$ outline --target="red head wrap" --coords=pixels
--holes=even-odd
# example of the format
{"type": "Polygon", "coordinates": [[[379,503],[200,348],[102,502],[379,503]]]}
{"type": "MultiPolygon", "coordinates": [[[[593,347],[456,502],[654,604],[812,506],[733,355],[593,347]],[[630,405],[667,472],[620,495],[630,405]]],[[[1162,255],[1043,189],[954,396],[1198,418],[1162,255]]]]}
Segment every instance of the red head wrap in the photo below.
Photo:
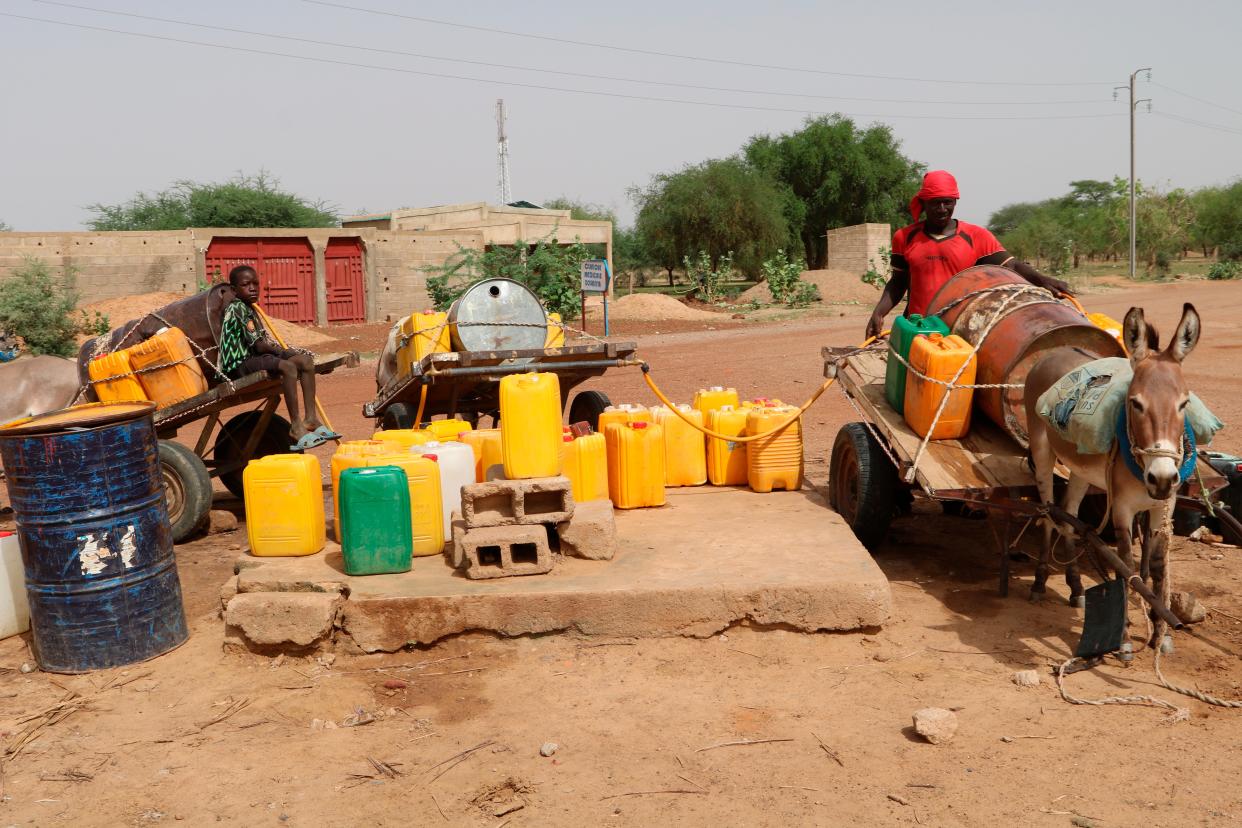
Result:
{"type": "Polygon", "coordinates": [[[943,169],[927,172],[924,177],[922,187],[908,205],[914,221],[918,222],[922,209],[922,201],[940,198],[960,198],[957,182],[953,175],[943,169]]]}

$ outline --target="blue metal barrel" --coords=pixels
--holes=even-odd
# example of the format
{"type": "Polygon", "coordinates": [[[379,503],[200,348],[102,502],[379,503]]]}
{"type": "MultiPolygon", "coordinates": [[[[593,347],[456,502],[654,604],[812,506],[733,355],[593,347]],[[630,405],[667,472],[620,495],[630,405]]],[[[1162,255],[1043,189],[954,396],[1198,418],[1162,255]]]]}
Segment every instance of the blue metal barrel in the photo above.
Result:
{"type": "Polygon", "coordinates": [[[155,657],[182,644],[188,635],[167,514],[150,403],[93,403],[0,427],[0,454],[17,523],[29,601],[35,656],[43,671],[77,673],[129,664],[155,657]]]}

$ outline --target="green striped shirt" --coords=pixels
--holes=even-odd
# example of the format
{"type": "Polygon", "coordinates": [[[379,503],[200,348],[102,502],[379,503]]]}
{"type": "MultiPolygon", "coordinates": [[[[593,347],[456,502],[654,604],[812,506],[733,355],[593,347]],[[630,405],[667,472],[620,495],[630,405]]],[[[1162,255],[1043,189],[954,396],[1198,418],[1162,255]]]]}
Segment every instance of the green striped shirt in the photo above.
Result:
{"type": "Polygon", "coordinates": [[[221,331],[219,358],[219,367],[222,373],[228,375],[241,365],[243,361],[254,353],[253,347],[255,343],[266,336],[266,332],[252,307],[241,300],[234,300],[225,310],[221,331]]]}

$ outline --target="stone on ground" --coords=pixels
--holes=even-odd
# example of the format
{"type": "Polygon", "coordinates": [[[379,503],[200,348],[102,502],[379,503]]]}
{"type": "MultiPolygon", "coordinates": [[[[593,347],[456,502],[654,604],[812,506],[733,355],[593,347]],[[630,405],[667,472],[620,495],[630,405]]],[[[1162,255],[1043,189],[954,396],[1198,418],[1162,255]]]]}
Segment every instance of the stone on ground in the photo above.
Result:
{"type": "Polygon", "coordinates": [[[1012,679],[1015,684],[1021,687],[1032,687],[1040,685],[1040,676],[1037,670],[1028,670],[1016,671],[1013,675],[1012,679]]]}
{"type": "Polygon", "coordinates": [[[236,628],[248,643],[261,647],[292,645],[299,647],[310,646],[331,635],[341,599],[338,594],[300,592],[241,593],[231,599],[225,612],[225,622],[228,627],[236,628]]]}
{"type": "Polygon", "coordinates": [[[949,710],[941,708],[925,708],[917,711],[913,714],[913,721],[916,732],[931,744],[939,744],[946,743],[952,740],[956,732],[958,724],[956,714],[949,710]]]}
{"type": "Polygon", "coordinates": [[[1170,610],[1183,622],[1189,624],[1202,622],[1206,618],[1207,610],[1190,592],[1175,592],[1171,595],[1170,610]]]}
{"type": "Polygon", "coordinates": [[[239,524],[236,516],[231,512],[223,510],[213,510],[209,512],[208,534],[212,535],[232,532],[238,529],[239,524]]]}

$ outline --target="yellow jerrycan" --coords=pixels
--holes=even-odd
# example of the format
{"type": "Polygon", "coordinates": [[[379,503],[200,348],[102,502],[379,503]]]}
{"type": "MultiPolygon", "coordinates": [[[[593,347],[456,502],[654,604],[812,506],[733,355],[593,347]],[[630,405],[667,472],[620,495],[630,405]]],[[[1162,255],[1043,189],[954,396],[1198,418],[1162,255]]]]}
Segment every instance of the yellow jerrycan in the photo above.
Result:
{"type": "Polygon", "coordinates": [[[391,449],[407,450],[413,446],[421,445],[436,440],[436,436],[429,430],[423,429],[390,429],[373,432],[371,440],[387,443],[391,449]]]}
{"type": "Polygon", "coordinates": [[[555,312],[548,313],[547,332],[545,343],[545,348],[557,348],[564,347],[565,343],[565,333],[562,323],[562,318],[560,314],[555,312]]]}
{"type": "Polygon", "coordinates": [[[574,502],[584,502],[592,500],[607,499],[609,495],[607,449],[604,435],[596,433],[575,438],[571,433],[563,435],[563,446],[564,452],[563,475],[571,481],[574,502]]]}
{"type": "Polygon", "coordinates": [[[397,376],[404,376],[427,355],[433,353],[446,353],[450,351],[450,334],[446,313],[428,310],[412,314],[402,321],[397,350],[397,376]]]}
{"type": "Polygon", "coordinates": [[[339,486],[340,473],[345,469],[367,466],[366,457],[393,452],[392,445],[383,441],[367,440],[341,441],[330,461],[330,469],[334,518],[334,535],[339,542],[340,515],[339,486]]]}
{"type": "Polygon", "coordinates": [[[500,383],[500,403],[503,465],[505,477],[512,480],[556,476],[560,471],[562,434],[561,401],[558,376],[553,373],[532,373],[503,376],[500,383]]]}
{"type": "Polygon", "coordinates": [[[445,541],[443,527],[440,479],[440,470],[435,460],[407,451],[363,457],[366,466],[396,466],[405,472],[409,486],[410,508],[414,557],[442,554],[445,541]]]}
{"type": "Polygon", "coordinates": [[[204,393],[208,390],[208,383],[198,363],[188,339],[179,328],[163,328],[149,339],[129,349],[129,359],[148,398],[156,403],[160,409],[204,393]]]}
{"type": "Polygon", "coordinates": [[[607,406],[599,416],[597,432],[606,433],[607,426],[614,423],[645,422],[652,422],[650,409],[643,406],[631,404],[622,404],[607,406]]]}
{"type": "Polygon", "coordinates": [[[502,442],[502,433],[500,429],[481,429],[476,431],[465,432],[460,435],[460,441],[470,446],[474,452],[475,460],[475,476],[476,482],[485,482],[487,469],[495,465],[503,465],[502,442]]]}
{"type": "Polygon", "coordinates": [[[243,480],[247,530],[251,553],[256,556],[303,556],[319,552],[325,545],[325,517],[319,460],[310,454],[273,454],[251,461],[243,471],[243,480]]]}
{"type": "Polygon", "coordinates": [[[145,392],[133,371],[128,350],[120,350],[91,360],[88,365],[89,376],[94,384],[95,392],[100,402],[139,401],[147,399],[145,392]]]}
{"type": "Polygon", "coordinates": [[[965,368],[957,379],[959,385],[969,385],[975,383],[977,362],[972,346],[960,336],[933,333],[915,338],[911,345],[909,358],[911,369],[906,382],[904,417],[912,429],[922,438],[932,431],[930,440],[957,439],[969,432],[974,388],[949,388],[923,378],[920,374],[946,382],[952,381],[964,364],[965,368]],[[935,417],[947,393],[948,399],[938,421],[935,417]]]}
{"type": "Polygon", "coordinates": [[[716,410],[724,406],[730,406],[735,409],[739,408],[739,396],[737,390],[731,387],[711,386],[707,388],[698,390],[694,396],[693,407],[702,412],[705,419],[710,411],[716,410]]]}
{"type": "MultiPolygon", "coordinates": [[[[653,421],[662,427],[664,437],[666,464],[665,486],[675,487],[702,485],[707,482],[706,445],[703,433],[682,419],[670,408],[661,406],[652,409],[653,421]]],[[[703,427],[703,412],[684,404],[679,404],[676,409],[697,425],[703,427]]]]}
{"type": "Polygon", "coordinates": [[[474,430],[470,423],[459,418],[446,419],[430,421],[424,424],[424,429],[432,433],[434,441],[441,442],[459,441],[459,434],[474,430]]]}
{"type": "Polygon", "coordinates": [[[773,429],[788,420],[798,409],[791,406],[770,405],[748,409],[746,435],[769,435],[747,444],[748,483],[753,491],[767,493],[778,487],[795,492],[801,487],[803,464],[803,444],[800,418],[781,431],[773,433],[773,429]]]}
{"type": "MultiPolygon", "coordinates": [[[[747,444],[723,439],[708,437],[707,442],[707,468],[709,482],[713,485],[743,485],[748,483],[747,444]]],[[[725,405],[707,413],[707,430],[733,437],[746,435],[747,411],[731,405],[725,405]]]]}
{"type": "Polygon", "coordinates": [[[614,423],[609,425],[605,433],[607,457],[609,495],[616,509],[629,509],[664,505],[665,454],[662,428],[657,424],[641,421],[624,424],[614,423]]]}

